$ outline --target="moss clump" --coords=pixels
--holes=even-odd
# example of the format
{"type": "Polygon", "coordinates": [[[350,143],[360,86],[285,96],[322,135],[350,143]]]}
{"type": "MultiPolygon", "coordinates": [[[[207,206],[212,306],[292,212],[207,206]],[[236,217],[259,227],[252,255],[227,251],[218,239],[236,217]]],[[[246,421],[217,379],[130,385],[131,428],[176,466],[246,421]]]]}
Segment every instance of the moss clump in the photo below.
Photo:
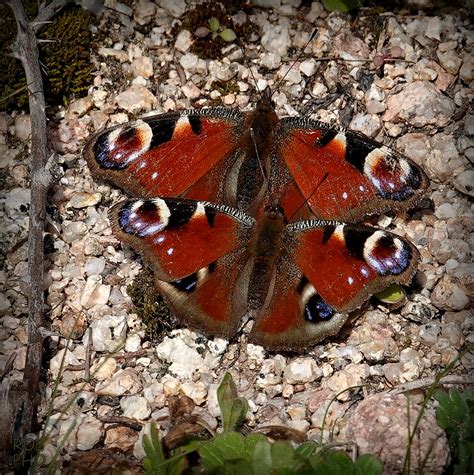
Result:
{"type": "MultiPolygon", "coordinates": [[[[222,0],[219,2],[209,1],[197,6],[185,14],[183,18],[182,23],[179,27],[175,27],[172,33],[176,36],[180,31],[184,29],[189,31],[193,34],[199,27],[208,27],[210,18],[215,17],[223,28],[230,28],[235,32],[238,42],[246,42],[252,33],[257,31],[257,26],[248,20],[244,24],[240,25],[234,24],[231,17],[239,11],[243,11],[247,13],[249,6],[240,2],[235,2],[235,0],[222,0]]],[[[222,58],[222,48],[230,43],[226,43],[219,35],[213,40],[210,35],[202,38],[194,36],[194,41],[190,51],[203,58],[216,59],[222,58]]]]}
{"type": "Polygon", "coordinates": [[[171,313],[169,308],[163,299],[156,290],[153,285],[153,274],[148,268],[144,268],[137,276],[132,284],[127,287],[127,292],[131,299],[134,306],[134,310],[144,323],[147,335],[152,341],[158,341],[162,339],[164,334],[175,328],[176,324],[176,319],[171,313]]]}
{"type": "MultiPolygon", "coordinates": [[[[63,10],[53,21],[38,34],[38,38],[54,41],[40,44],[40,58],[44,73],[43,77],[46,100],[49,105],[57,105],[69,102],[74,97],[85,93],[91,82],[91,74],[94,68],[90,60],[90,53],[92,38],[90,26],[96,19],[91,13],[78,7],[71,6],[63,10]]],[[[26,80],[21,62],[9,56],[10,46],[15,39],[17,28],[11,10],[6,5],[0,5],[0,91],[1,89],[0,107],[24,107],[28,101],[28,97],[26,89],[26,80]]],[[[35,18],[37,11],[32,6],[37,6],[37,2],[24,2],[29,19],[35,18]]]]}

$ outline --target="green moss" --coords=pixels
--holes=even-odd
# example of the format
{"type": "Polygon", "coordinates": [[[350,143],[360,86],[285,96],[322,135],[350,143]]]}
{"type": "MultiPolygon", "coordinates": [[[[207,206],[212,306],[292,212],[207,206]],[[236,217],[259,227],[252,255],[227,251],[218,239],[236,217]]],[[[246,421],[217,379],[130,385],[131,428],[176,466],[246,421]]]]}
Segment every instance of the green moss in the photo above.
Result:
{"type": "MultiPolygon", "coordinates": [[[[40,43],[40,57],[42,65],[46,100],[49,105],[57,105],[69,102],[74,97],[84,95],[91,82],[91,74],[94,68],[90,60],[90,53],[92,38],[90,27],[95,18],[91,13],[78,7],[71,6],[63,10],[48,26],[41,30],[38,36],[41,39],[53,40],[53,42],[40,43]]],[[[20,108],[26,106],[28,101],[24,71],[20,62],[8,55],[10,46],[15,39],[17,28],[11,10],[6,5],[0,5],[0,89],[2,93],[0,100],[0,107],[4,108],[11,107],[20,108]]],[[[37,1],[25,2],[28,18],[35,18],[37,1]]]]}
{"type": "MultiPolygon", "coordinates": [[[[237,42],[244,42],[248,41],[249,37],[253,32],[257,32],[257,26],[248,20],[242,25],[235,25],[232,20],[232,16],[241,10],[245,12],[249,11],[249,6],[233,0],[222,0],[219,2],[209,1],[200,5],[189,11],[184,16],[181,25],[175,27],[172,33],[176,36],[182,30],[189,30],[193,35],[197,28],[202,27],[208,27],[208,23],[211,17],[215,17],[223,28],[229,28],[233,30],[237,37],[237,42]]],[[[214,39],[209,35],[203,38],[194,37],[194,42],[191,48],[191,52],[203,58],[216,59],[222,58],[222,48],[230,43],[226,43],[219,35],[214,39]]]]}
{"type": "Polygon", "coordinates": [[[141,319],[145,326],[147,335],[152,341],[161,341],[164,335],[176,327],[176,319],[171,313],[169,308],[163,299],[155,289],[153,285],[153,275],[150,269],[144,268],[137,276],[132,284],[127,287],[127,293],[131,298],[134,306],[134,310],[141,319]]]}

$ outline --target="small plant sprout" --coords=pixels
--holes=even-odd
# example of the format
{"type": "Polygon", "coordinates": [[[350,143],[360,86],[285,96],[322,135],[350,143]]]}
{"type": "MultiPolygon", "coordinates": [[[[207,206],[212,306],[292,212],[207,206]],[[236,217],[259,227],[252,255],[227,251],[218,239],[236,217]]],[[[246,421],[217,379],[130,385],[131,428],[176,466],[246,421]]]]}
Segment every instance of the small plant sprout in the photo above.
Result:
{"type": "Polygon", "coordinates": [[[200,27],[196,29],[195,34],[198,38],[203,38],[211,34],[211,37],[214,41],[218,36],[226,42],[233,42],[236,38],[236,34],[232,29],[223,27],[220,24],[219,20],[215,17],[211,17],[208,22],[208,27],[200,27]]]}

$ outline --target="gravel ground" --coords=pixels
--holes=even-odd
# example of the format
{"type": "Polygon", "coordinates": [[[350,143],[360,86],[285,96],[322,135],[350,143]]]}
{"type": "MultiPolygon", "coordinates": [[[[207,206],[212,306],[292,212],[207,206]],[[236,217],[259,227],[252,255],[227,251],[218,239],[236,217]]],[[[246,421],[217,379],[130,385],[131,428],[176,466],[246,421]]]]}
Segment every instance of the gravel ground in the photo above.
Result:
{"type": "MultiPolygon", "coordinates": [[[[238,48],[230,43],[221,60],[206,60],[190,52],[193,36],[180,25],[192,2],[183,0],[140,1],[133,8],[111,0],[100,21],[101,46],[92,53],[96,68],[88,96],[59,111],[51,123],[52,140],[59,155],[59,178],[52,191],[49,205],[45,288],[52,330],[63,336],[74,335],[66,352],[66,340],[55,335],[48,344],[49,366],[42,416],[50,402],[53,382],[59,377],[59,395],[53,400],[49,440],[43,452],[43,463],[52,459],[61,438],[67,435],[59,463],[84,465],[91,448],[104,459],[112,448],[128,453],[130,463],[144,456],[139,438],[153,419],[165,434],[170,425],[168,397],[184,394],[194,402],[194,411],[213,429],[220,424],[215,389],[227,370],[232,374],[241,394],[249,399],[248,427],[253,428],[277,423],[305,432],[310,440],[319,440],[323,415],[332,397],[349,386],[366,385],[338,396],[329,409],[324,432],[325,442],[344,442],[362,452],[376,453],[384,462],[386,474],[399,472],[407,444],[407,396],[389,389],[434,376],[474,340],[470,302],[473,291],[472,237],[473,209],[474,116],[469,111],[473,79],[472,33],[467,13],[458,8],[414,15],[404,11],[379,15],[366,8],[354,16],[327,12],[319,2],[281,1],[255,1],[258,7],[234,14],[234,22],[252,21],[256,32],[249,35],[246,46],[260,88],[277,83],[316,27],[319,33],[275,94],[278,115],[312,114],[315,118],[362,132],[406,154],[424,168],[432,181],[426,198],[416,210],[402,216],[381,215],[377,225],[407,237],[418,246],[423,258],[403,305],[393,309],[373,301],[335,337],[300,355],[268,353],[261,347],[246,343],[245,329],[234,342],[207,338],[183,328],[175,329],[158,342],[148,338],[146,328],[134,311],[126,288],[142,270],[142,260],[129,248],[123,248],[112,234],[107,217],[107,207],[121,197],[121,192],[93,180],[80,152],[86,138],[105,126],[124,122],[151,110],[159,112],[219,104],[248,110],[254,103],[253,80],[238,48]],[[90,367],[91,381],[84,382],[85,372],[90,367]],[[336,56],[344,61],[316,60],[336,56]],[[339,84],[345,93],[334,94],[339,84]],[[117,423],[115,416],[128,417],[117,423]]],[[[2,269],[0,273],[1,367],[14,352],[13,368],[2,384],[11,384],[22,378],[27,344],[25,287],[29,192],[27,153],[25,149],[29,132],[29,116],[20,114],[0,115],[0,173],[3,190],[0,199],[2,269]],[[12,148],[9,134],[19,139],[12,148]]],[[[432,445],[425,473],[440,473],[448,458],[447,439],[434,420],[434,409],[430,406],[421,422],[420,433],[413,445],[413,460],[422,460],[432,445]]],[[[466,352],[452,373],[468,377],[474,366],[474,354],[466,352]]],[[[411,414],[420,409],[421,394],[410,394],[411,414]]]]}

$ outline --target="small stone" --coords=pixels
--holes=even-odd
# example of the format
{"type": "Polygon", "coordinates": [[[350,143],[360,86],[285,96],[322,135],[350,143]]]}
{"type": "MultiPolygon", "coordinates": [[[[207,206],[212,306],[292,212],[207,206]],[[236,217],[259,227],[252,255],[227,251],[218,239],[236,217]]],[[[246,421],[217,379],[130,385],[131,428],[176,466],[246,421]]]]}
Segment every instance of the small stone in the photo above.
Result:
{"type": "Polygon", "coordinates": [[[380,131],[382,127],[382,123],[380,118],[376,115],[367,115],[358,113],[354,115],[354,116],[349,126],[350,129],[359,132],[361,132],[370,137],[375,137],[380,131]]]}
{"type": "Polygon", "coordinates": [[[457,215],[457,211],[455,207],[450,203],[444,203],[439,206],[435,209],[435,214],[438,219],[444,219],[444,220],[456,217],[457,215]]]}
{"type": "Polygon", "coordinates": [[[461,192],[470,197],[474,197],[474,170],[466,170],[454,178],[454,186],[461,192]]]}
{"type": "Polygon", "coordinates": [[[308,60],[302,61],[299,67],[300,71],[308,77],[310,77],[314,75],[317,69],[317,65],[315,60],[312,59],[308,60]]]}
{"type": "Polygon", "coordinates": [[[86,321],[85,316],[82,312],[77,314],[72,312],[68,312],[63,315],[61,320],[60,327],[60,333],[66,338],[70,338],[74,340],[82,337],[84,333],[86,326],[86,321]]]}
{"type": "Polygon", "coordinates": [[[277,54],[281,57],[287,54],[287,50],[291,43],[289,32],[289,25],[285,23],[276,24],[272,24],[268,22],[264,24],[263,30],[263,34],[261,39],[261,43],[264,48],[269,52],[277,54]]]}
{"type": "Polygon", "coordinates": [[[90,372],[94,379],[101,381],[107,380],[112,377],[115,372],[117,368],[117,363],[115,359],[111,357],[101,357],[95,364],[91,366],[90,372]]]}
{"type": "Polygon", "coordinates": [[[329,388],[334,393],[341,393],[336,397],[340,401],[347,401],[351,398],[350,391],[340,392],[350,387],[357,386],[363,384],[363,380],[369,375],[369,368],[367,364],[355,364],[349,363],[344,369],[337,372],[321,384],[326,388],[329,388]]]}
{"type": "Polygon", "coordinates": [[[428,38],[435,39],[439,41],[441,40],[441,31],[442,27],[441,18],[436,16],[434,16],[429,18],[426,31],[425,34],[428,38]]]}
{"type": "Polygon", "coordinates": [[[348,360],[355,364],[360,363],[363,359],[363,355],[355,346],[351,345],[347,345],[343,346],[333,347],[327,352],[326,357],[331,361],[338,359],[343,358],[348,360]]]}
{"type": "Polygon", "coordinates": [[[190,82],[182,86],[181,90],[188,99],[195,99],[199,98],[201,94],[201,90],[194,84],[190,82]]]}
{"type": "Polygon", "coordinates": [[[135,77],[142,77],[147,79],[153,76],[153,62],[151,58],[145,56],[141,56],[134,59],[130,66],[130,70],[134,78],[135,77]]]}
{"type": "Polygon", "coordinates": [[[306,16],[306,20],[311,23],[314,23],[314,21],[325,13],[325,11],[324,7],[321,2],[314,1],[316,2],[312,2],[310,11],[306,16]]]}
{"type": "Polygon", "coordinates": [[[384,464],[384,473],[399,473],[405,457],[407,448],[409,446],[408,437],[412,433],[417,414],[423,411],[423,416],[419,422],[418,430],[419,436],[413,438],[411,446],[411,461],[423,460],[425,464],[424,469],[425,473],[442,473],[448,458],[449,450],[447,439],[445,433],[437,424],[433,409],[423,409],[414,403],[412,398],[408,399],[403,395],[392,395],[384,393],[370,395],[358,404],[350,416],[347,427],[347,438],[355,442],[360,454],[370,453],[379,457],[384,464]]]}
{"type": "Polygon", "coordinates": [[[191,336],[191,332],[187,330],[178,330],[171,333],[177,336],[174,338],[165,337],[162,343],[157,346],[156,350],[158,357],[171,363],[169,370],[176,375],[190,380],[195,372],[207,372],[210,368],[214,368],[218,360],[216,356],[206,353],[204,357],[197,351],[197,345],[191,336]]]}
{"type": "MultiPolygon", "coordinates": [[[[102,284],[100,276],[90,276],[87,280],[81,295],[80,303],[83,308],[88,309],[92,308],[96,305],[105,305],[108,301],[110,293],[111,285],[102,284]]],[[[96,348],[96,350],[101,351],[96,348]]]]}
{"type": "Polygon", "coordinates": [[[443,68],[449,73],[455,75],[457,74],[462,63],[462,60],[457,55],[454,50],[450,50],[446,52],[440,52],[438,49],[437,55],[443,68]]]}
{"type": "Polygon", "coordinates": [[[151,414],[151,410],[145,397],[134,395],[131,396],[122,398],[120,404],[124,416],[132,418],[139,420],[144,420],[148,418],[151,414]]]}
{"type": "Polygon", "coordinates": [[[197,406],[201,405],[205,402],[207,394],[207,385],[200,381],[196,383],[192,382],[185,382],[181,385],[181,389],[183,393],[191,399],[197,406]]]}
{"type": "Polygon", "coordinates": [[[175,48],[179,51],[183,53],[186,53],[190,48],[193,42],[192,33],[187,30],[181,30],[176,39],[175,46],[175,48]]]}
{"type": "Polygon", "coordinates": [[[462,80],[466,83],[468,83],[472,81],[474,77],[473,70],[474,72],[474,55],[468,53],[464,55],[462,65],[459,71],[459,75],[462,80]]]}
{"type": "Polygon", "coordinates": [[[57,376],[59,372],[63,367],[71,365],[72,366],[76,366],[80,364],[80,362],[78,359],[69,349],[64,348],[59,350],[57,354],[51,359],[49,367],[53,377],[57,376]]]}
{"type": "Polygon", "coordinates": [[[118,427],[113,427],[107,430],[104,442],[104,445],[108,448],[117,448],[121,450],[119,451],[126,452],[131,451],[138,438],[138,432],[128,427],[122,426],[116,426],[118,427]]]}
{"type": "Polygon", "coordinates": [[[453,322],[442,325],[441,330],[441,338],[448,340],[449,345],[455,348],[460,348],[464,342],[464,339],[462,331],[459,325],[453,322]]]}
{"type": "Polygon", "coordinates": [[[75,192],[72,196],[70,201],[70,205],[74,208],[79,209],[85,208],[89,206],[94,206],[100,202],[102,194],[98,193],[75,192]]]}
{"type": "Polygon", "coordinates": [[[18,115],[15,119],[15,135],[19,140],[23,141],[27,141],[31,139],[31,120],[30,115],[26,114],[21,114],[23,115],[18,115]]]}
{"type": "Polygon", "coordinates": [[[92,449],[101,439],[104,433],[103,424],[98,420],[88,414],[80,414],[80,419],[77,423],[76,442],[76,446],[78,450],[82,450],[84,451],[92,449]]]}
{"type": "Polygon", "coordinates": [[[432,293],[432,301],[435,306],[443,310],[461,310],[467,307],[469,304],[470,299],[466,294],[465,290],[449,276],[445,274],[439,281],[432,293]]]}
{"type": "Polygon", "coordinates": [[[126,368],[115,373],[112,378],[100,383],[98,383],[95,389],[96,394],[100,396],[121,396],[125,394],[129,394],[131,395],[136,394],[142,390],[142,385],[140,377],[133,368],[126,368]]]}
{"type": "Polygon", "coordinates": [[[454,112],[455,108],[454,102],[439,91],[436,88],[432,83],[425,81],[415,81],[408,84],[397,94],[390,96],[387,100],[387,109],[383,117],[383,121],[393,121],[400,120],[405,121],[414,126],[418,127],[422,127],[429,124],[444,126],[448,124],[454,112]]]}
{"type": "Polygon", "coordinates": [[[152,20],[155,15],[156,11],[156,4],[147,0],[139,0],[134,9],[134,19],[139,25],[143,26],[149,24],[152,20]]]}
{"type": "MultiPolygon", "coordinates": [[[[98,50],[98,55],[106,57],[112,57],[118,60],[119,62],[124,63],[128,61],[128,56],[127,52],[113,48],[100,47],[98,50]]],[[[103,95],[108,93],[104,91],[97,91],[93,96],[94,103],[97,105],[97,101],[99,97],[97,93],[104,98],[103,95]]]]}
{"type": "Polygon", "coordinates": [[[156,98],[149,90],[142,86],[138,86],[132,85],[129,89],[117,95],[115,99],[119,107],[127,111],[127,112],[135,114],[141,111],[148,111],[152,109],[152,107],[156,105],[156,98]]]}
{"type": "Polygon", "coordinates": [[[286,368],[284,372],[284,380],[289,384],[299,384],[303,383],[312,382],[318,378],[322,376],[322,371],[318,367],[314,359],[310,358],[297,358],[289,364],[286,368]]]}
{"type": "Polygon", "coordinates": [[[190,73],[195,73],[205,75],[203,74],[207,74],[207,63],[196,55],[192,53],[187,53],[182,56],[180,60],[180,64],[184,69],[190,73]]]}
{"type": "Polygon", "coordinates": [[[7,297],[4,293],[0,293],[0,315],[4,315],[11,306],[11,303],[7,297]]]}
{"type": "Polygon", "coordinates": [[[166,12],[168,14],[175,18],[181,18],[186,11],[186,4],[185,0],[160,0],[159,3],[160,5],[166,12]]]}
{"type": "Polygon", "coordinates": [[[78,240],[85,236],[88,230],[87,225],[83,222],[79,221],[77,222],[73,222],[68,224],[63,230],[62,237],[65,242],[69,243],[73,243],[78,240]]]}
{"type": "Polygon", "coordinates": [[[106,263],[105,259],[102,257],[95,257],[93,258],[87,259],[84,265],[84,270],[87,275],[92,276],[98,276],[104,271],[106,263]]]}
{"type": "Polygon", "coordinates": [[[222,81],[229,81],[235,77],[238,72],[238,68],[236,63],[230,63],[215,61],[211,61],[209,64],[209,71],[213,76],[222,81]]]}
{"type": "Polygon", "coordinates": [[[99,351],[103,351],[111,353],[118,351],[122,346],[124,344],[127,330],[126,316],[119,316],[107,315],[91,322],[92,334],[92,341],[94,350],[99,351]]]}
{"type": "Polygon", "coordinates": [[[125,345],[125,351],[128,352],[135,352],[139,350],[141,346],[141,339],[139,335],[137,334],[132,334],[127,337],[125,345]]]}

